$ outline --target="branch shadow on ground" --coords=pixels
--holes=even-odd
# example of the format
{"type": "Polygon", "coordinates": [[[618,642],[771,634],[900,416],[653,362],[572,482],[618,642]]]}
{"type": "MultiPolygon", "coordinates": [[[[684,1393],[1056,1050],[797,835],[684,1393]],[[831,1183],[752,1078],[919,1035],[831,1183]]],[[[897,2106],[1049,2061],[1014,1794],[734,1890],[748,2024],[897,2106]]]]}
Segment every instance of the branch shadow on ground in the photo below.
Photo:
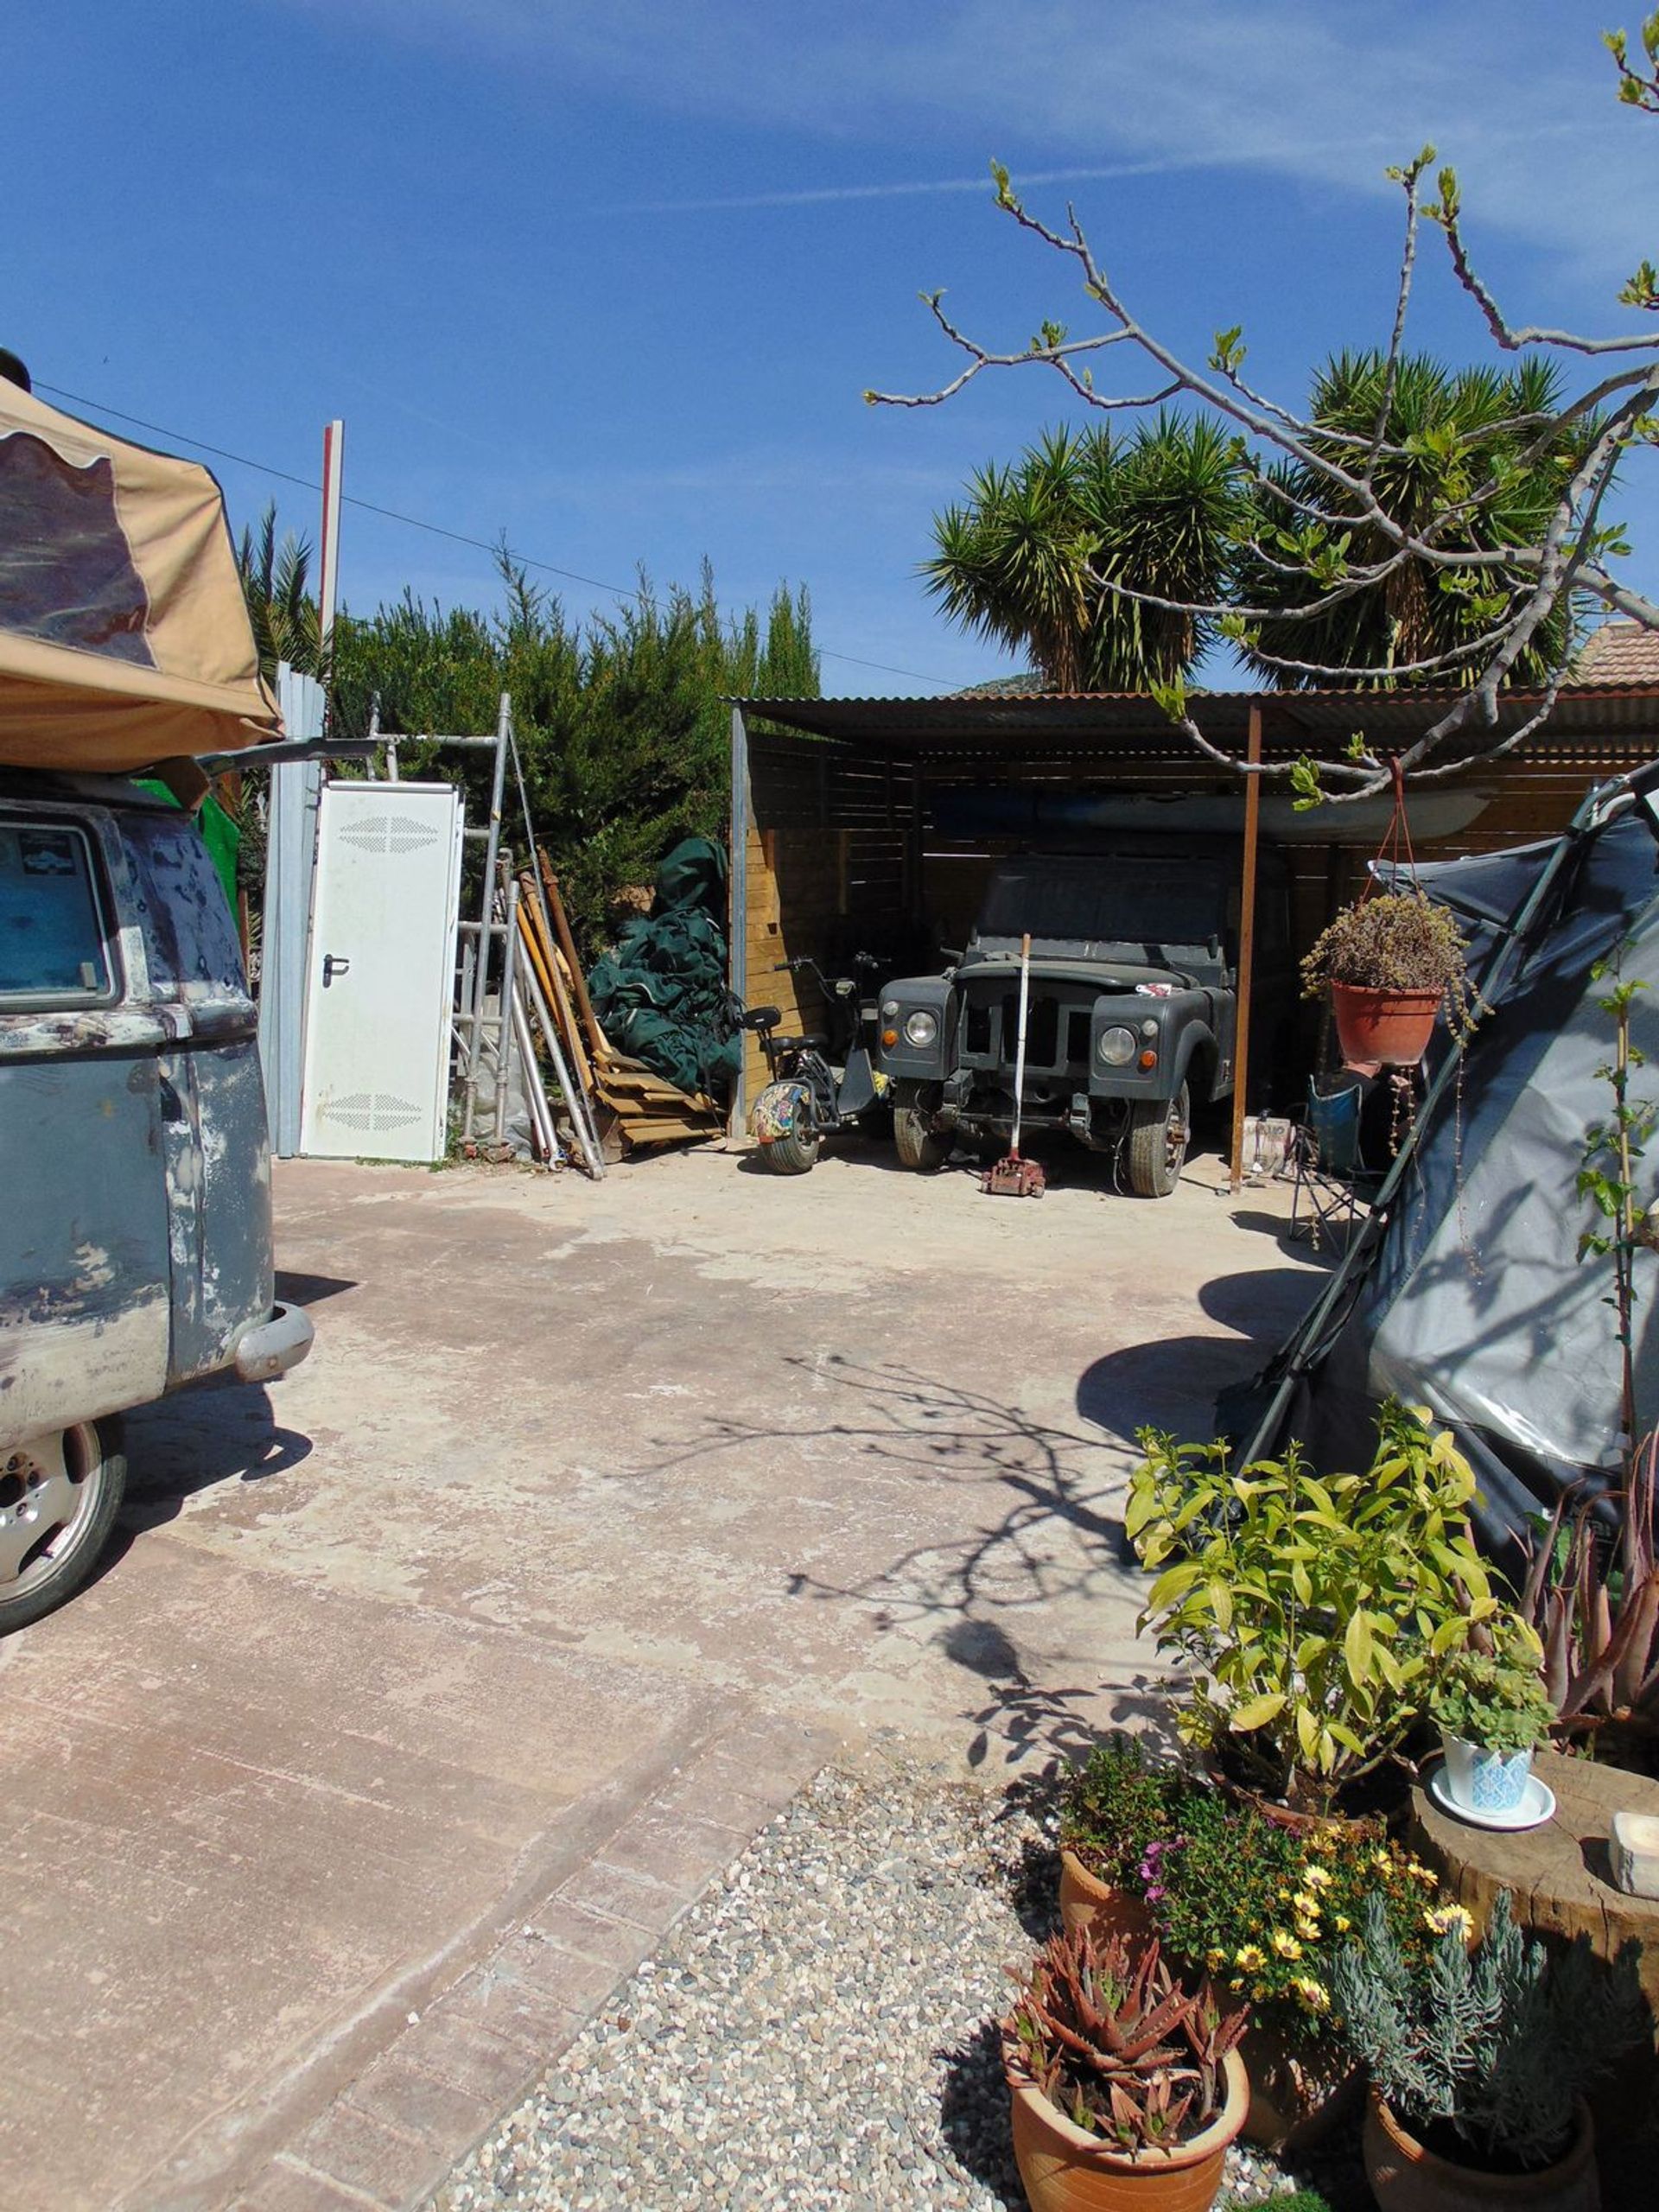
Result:
{"type": "MultiPolygon", "coordinates": [[[[895,1469],[926,1483],[974,1486],[999,1502],[969,1534],[912,1546],[868,1575],[840,1580],[796,1569],[785,1586],[793,1599],[859,1605],[879,1633],[909,1630],[985,1684],[984,1699],[970,1715],[969,1764],[981,1764],[1001,1739],[1010,1764],[1039,1754],[1076,1756],[1096,1739],[1087,1710],[1097,1711],[1103,1681],[1057,1680],[1021,1655],[1014,1624],[1021,1614],[1080,1598],[1136,1599],[1138,1580],[1119,1566],[1123,1455],[1113,1440],[1080,1427],[1058,1427],[992,1395],[894,1364],[865,1365],[844,1357],[791,1357],[787,1363],[817,1383],[829,1382],[848,1400],[844,1416],[789,1430],[791,1443],[840,1445],[855,1466],[895,1469]]],[[[779,1431],[762,1422],[727,1415],[709,1421],[696,1436],[671,1443],[652,1472],[687,1466],[737,1449],[777,1447],[779,1431]]],[[[1157,1681],[1137,1674],[1116,1687],[1115,1723],[1154,1717],[1157,1681]]]]}

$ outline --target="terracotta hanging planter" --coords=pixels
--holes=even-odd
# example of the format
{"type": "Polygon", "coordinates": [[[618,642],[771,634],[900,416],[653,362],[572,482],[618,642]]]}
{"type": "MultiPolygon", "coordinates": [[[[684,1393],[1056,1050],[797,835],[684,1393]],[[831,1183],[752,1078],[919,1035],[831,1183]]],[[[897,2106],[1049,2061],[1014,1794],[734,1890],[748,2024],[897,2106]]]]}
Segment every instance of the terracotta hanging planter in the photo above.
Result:
{"type": "Polygon", "coordinates": [[[1588,2107],[1580,2099],[1573,2141],[1561,2160],[1532,2174],[1496,2174],[1442,2158],[1413,2137],[1375,2090],[1369,2100],[1362,2143],[1368,2178],[1381,2212],[1600,2212],[1592,2123],[1588,2107]]]}
{"type": "Polygon", "coordinates": [[[1379,1063],[1401,1066],[1415,1066],[1427,1048],[1444,994],[1440,989],[1393,990],[1370,988],[1332,981],[1330,986],[1334,1017],[1344,1061],[1350,1064],[1379,1063]]]}
{"type": "Polygon", "coordinates": [[[1058,1904],[1063,1924],[1069,1934],[1084,1927],[1098,1945],[1115,1934],[1134,1942],[1143,1942],[1154,1931],[1149,1910],[1142,1897],[1098,1880],[1071,1848],[1062,1847],[1058,1904]]]}
{"type": "Polygon", "coordinates": [[[1069,2121],[1029,2082],[1013,2084],[1013,2137],[1016,2162],[1033,2212],[1208,2212],[1222,2184],[1226,2149],[1241,2130],[1248,2107],[1249,2086],[1243,2059],[1233,2050],[1224,2060],[1227,2092],[1223,2109],[1208,2129],[1170,2150],[1119,2151],[1069,2121]]]}

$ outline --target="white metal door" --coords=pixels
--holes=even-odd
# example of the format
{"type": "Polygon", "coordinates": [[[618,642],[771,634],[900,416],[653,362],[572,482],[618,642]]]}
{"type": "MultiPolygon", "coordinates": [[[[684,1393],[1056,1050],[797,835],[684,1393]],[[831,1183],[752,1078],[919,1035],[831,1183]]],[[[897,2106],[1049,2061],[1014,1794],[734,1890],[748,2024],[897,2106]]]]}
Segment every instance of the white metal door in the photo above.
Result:
{"type": "Polygon", "coordinates": [[[443,1157],[462,831],[461,794],[448,784],[340,782],[323,788],[318,819],[317,869],[308,991],[301,1150],[311,1155],[432,1161],[443,1157]]]}

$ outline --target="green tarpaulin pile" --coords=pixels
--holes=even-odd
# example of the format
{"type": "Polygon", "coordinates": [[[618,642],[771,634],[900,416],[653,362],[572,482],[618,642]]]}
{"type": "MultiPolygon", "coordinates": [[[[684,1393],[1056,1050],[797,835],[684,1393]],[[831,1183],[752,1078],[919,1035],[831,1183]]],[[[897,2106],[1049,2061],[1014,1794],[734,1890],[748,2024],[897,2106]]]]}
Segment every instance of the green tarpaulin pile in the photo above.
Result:
{"type": "Polygon", "coordinates": [[[735,1008],[727,985],[726,894],[728,864],[724,849],[708,840],[692,837],[679,843],[658,868],[652,912],[626,925],[612,950],[598,962],[588,980],[596,1014],[613,1046],[686,1091],[726,1100],[734,1083],[740,1061],[741,1039],[735,1008]]]}

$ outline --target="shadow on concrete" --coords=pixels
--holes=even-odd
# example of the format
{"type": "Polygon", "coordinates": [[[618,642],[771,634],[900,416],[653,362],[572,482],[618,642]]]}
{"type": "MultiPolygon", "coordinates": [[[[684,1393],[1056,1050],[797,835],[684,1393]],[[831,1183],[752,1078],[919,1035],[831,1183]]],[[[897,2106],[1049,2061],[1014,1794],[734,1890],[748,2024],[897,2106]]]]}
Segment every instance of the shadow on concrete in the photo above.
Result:
{"type": "Polygon", "coordinates": [[[277,1422],[267,1388],[218,1376],[126,1416],[129,1480],[121,1526],[134,1535],[175,1518],[187,1497],[225,1482],[255,1483],[286,1472],[310,1457],[311,1439],[277,1422]]]}
{"type": "Polygon", "coordinates": [[[279,1269],[275,1277],[275,1295],[279,1301],[308,1308],[359,1287],[355,1281],[279,1269]]]}
{"type": "MultiPolygon", "coordinates": [[[[1120,1455],[1105,1436],[1054,1426],[990,1395],[893,1365],[865,1366],[836,1354],[820,1360],[791,1355],[787,1363],[817,1383],[830,1382],[849,1395],[846,1416],[789,1432],[791,1444],[834,1441],[852,1456],[897,1465],[931,1482],[999,1486],[1005,1498],[969,1535],[914,1547],[867,1577],[842,1583],[797,1570],[785,1585],[791,1598],[860,1605],[879,1632],[919,1630],[955,1663],[985,1683],[988,1695],[970,1718],[969,1764],[982,1764],[999,1738],[1009,1764],[1039,1755],[1074,1757],[1094,1744],[1101,1682],[1096,1675],[1075,1682],[1033,1679],[1007,1623],[1023,1611],[1099,1593],[1103,1601],[1135,1594],[1121,1565],[1120,1455]]],[[[687,1466],[730,1450],[775,1444],[775,1433],[762,1425],[725,1415],[709,1421],[696,1436],[671,1446],[652,1472],[687,1466]]],[[[1157,1717],[1155,1680],[1135,1676],[1118,1691],[1114,1724],[1157,1717]]]]}
{"type": "Polygon", "coordinates": [[[1325,1229],[1316,1243],[1305,1219],[1294,1235],[1287,1217],[1270,1211],[1238,1208],[1230,1215],[1234,1224],[1246,1230],[1271,1236],[1287,1258],[1294,1259],[1306,1268],[1328,1273],[1342,1255],[1344,1241],[1341,1232],[1325,1229]]]}
{"type": "Polygon", "coordinates": [[[1078,1380],[1075,1402],[1078,1415],[1122,1444],[1131,1444],[1140,1427],[1192,1429],[1193,1398],[1209,1407],[1224,1387],[1249,1379],[1300,1319],[1318,1291],[1318,1282],[1300,1269],[1286,1268],[1216,1277],[1200,1287],[1198,1301],[1207,1317],[1237,1332],[1228,1338],[1192,1335],[1161,1338],[1122,1349],[1091,1363],[1078,1380]]]}

